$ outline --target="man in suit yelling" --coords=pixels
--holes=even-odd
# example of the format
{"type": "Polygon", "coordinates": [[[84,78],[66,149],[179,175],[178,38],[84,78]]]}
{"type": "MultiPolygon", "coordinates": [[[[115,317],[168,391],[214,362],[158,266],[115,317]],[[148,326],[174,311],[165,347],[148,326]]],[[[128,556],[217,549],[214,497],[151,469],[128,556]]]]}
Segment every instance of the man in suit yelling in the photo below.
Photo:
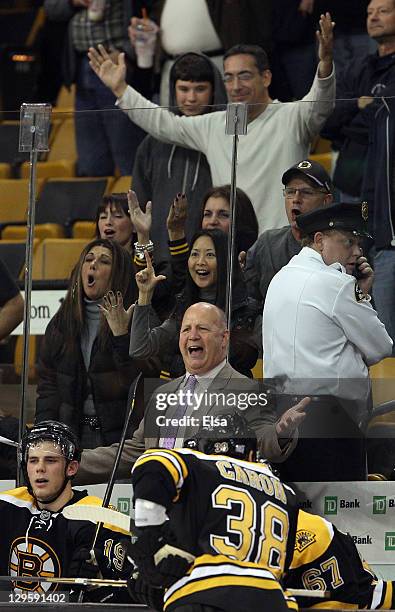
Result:
{"type": "MultiPolygon", "coordinates": [[[[196,303],[186,310],[181,327],[179,344],[186,371],[185,375],[169,382],[156,389],[149,400],[144,417],[131,439],[126,440],[117,474],[118,478],[127,478],[134,462],[148,448],[163,447],[167,448],[182,447],[184,440],[194,435],[201,425],[216,424],[224,411],[230,407],[240,410],[257,433],[259,452],[270,461],[281,462],[287,458],[295,445],[294,432],[305,416],[304,410],[310,399],[306,398],[286,411],[278,421],[273,405],[274,400],[269,387],[263,386],[239,373],[228,364],[226,359],[229,336],[224,313],[216,306],[206,303],[196,303]]],[[[108,479],[117,450],[118,444],[84,451],[77,484],[104,482],[108,479]]]]}

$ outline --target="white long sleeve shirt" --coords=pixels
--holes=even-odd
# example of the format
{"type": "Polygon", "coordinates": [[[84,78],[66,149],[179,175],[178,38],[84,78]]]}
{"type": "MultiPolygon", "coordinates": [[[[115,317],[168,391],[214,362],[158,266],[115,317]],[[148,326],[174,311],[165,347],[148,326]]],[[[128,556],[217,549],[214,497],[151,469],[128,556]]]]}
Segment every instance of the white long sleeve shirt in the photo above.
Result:
{"type": "MultiPolygon", "coordinates": [[[[281,177],[285,170],[308,156],[311,141],[319,132],[322,126],[334,107],[335,91],[335,77],[333,72],[328,78],[320,78],[316,75],[310,91],[301,101],[289,103],[273,102],[254,120],[248,124],[248,135],[239,137],[237,176],[237,183],[251,198],[258,219],[260,232],[268,229],[281,227],[288,224],[284,208],[281,177]]],[[[202,151],[208,159],[214,186],[230,183],[231,176],[232,136],[225,134],[226,111],[220,111],[192,117],[178,116],[153,104],[128,85],[123,95],[117,102],[127,113],[131,120],[155,137],[161,140],[202,151]]]]}

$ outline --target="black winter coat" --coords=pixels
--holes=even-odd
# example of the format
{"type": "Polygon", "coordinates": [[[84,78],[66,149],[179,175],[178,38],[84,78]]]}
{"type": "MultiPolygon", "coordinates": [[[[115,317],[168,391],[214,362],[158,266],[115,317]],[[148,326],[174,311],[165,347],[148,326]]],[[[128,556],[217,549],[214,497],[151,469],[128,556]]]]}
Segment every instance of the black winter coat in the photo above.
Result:
{"type": "MultiPolygon", "coordinates": [[[[86,370],[81,350],[74,357],[60,352],[66,335],[56,328],[52,319],[46,330],[44,340],[41,348],[38,369],[39,380],[37,389],[36,414],[36,422],[51,419],[60,421],[68,425],[79,435],[84,401],[89,393],[88,388],[92,394],[96,413],[100,420],[104,446],[119,441],[125,419],[129,387],[134,379],[142,369],[142,363],[129,357],[129,349],[130,335],[110,336],[111,346],[105,350],[100,350],[98,340],[93,343],[89,370],[86,370]]],[[[154,370],[149,371],[145,363],[144,374],[155,376],[154,370]]]]}
{"type": "Polygon", "coordinates": [[[377,53],[366,56],[363,62],[359,60],[352,63],[337,82],[336,93],[337,102],[334,111],[328,119],[320,135],[331,140],[340,151],[336,166],[334,177],[335,186],[346,193],[356,196],[360,196],[367,153],[369,128],[373,121],[379,105],[377,100],[360,111],[357,100],[362,96],[371,96],[378,97],[386,95],[386,88],[395,81],[395,53],[381,57],[377,53]]]}
{"type": "Polygon", "coordinates": [[[373,236],[376,249],[395,248],[395,184],[394,180],[395,172],[395,121],[394,117],[395,109],[395,101],[393,97],[395,93],[395,84],[386,88],[387,98],[381,102],[380,107],[371,126],[367,161],[362,192],[362,199],[368,202],[369,208],[369,230],[373,236]]]}

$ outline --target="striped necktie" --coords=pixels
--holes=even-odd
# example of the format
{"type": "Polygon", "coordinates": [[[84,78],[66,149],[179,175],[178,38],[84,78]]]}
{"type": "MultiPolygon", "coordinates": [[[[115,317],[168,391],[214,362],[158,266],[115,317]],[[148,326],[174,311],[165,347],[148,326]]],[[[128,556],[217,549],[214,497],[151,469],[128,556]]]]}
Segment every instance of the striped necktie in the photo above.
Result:
{"type": "MultiPolygon", "coordinates": [[[[197,379],[194,375],[190,375],[188,378],[186,383],[182,390],[182,394],[184,397],[184,402],[179,404],[174,415],[173,419],[179,421],[185,414],[189,404],[188,401],[188,396],[186,395],[188,391],[190,392],[189,397],[193,393],[197,383],[197,379]]],[[[173,449],[177,437],[177,433],[179,428],[178,425],[173,426],[168,426],[166,429],[167,437],[164,437],[162,447],[169,449],[173,449]]]]}

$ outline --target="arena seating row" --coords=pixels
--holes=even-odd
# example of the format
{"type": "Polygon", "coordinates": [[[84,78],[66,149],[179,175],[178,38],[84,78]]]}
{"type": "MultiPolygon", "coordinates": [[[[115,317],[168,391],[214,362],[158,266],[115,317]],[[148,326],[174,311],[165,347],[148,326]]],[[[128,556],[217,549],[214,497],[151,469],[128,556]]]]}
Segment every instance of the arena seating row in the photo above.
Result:
{"type": "MultiPolygon", "coordinates": [[[[37,197],[35,237],[39,239],[69,237],[92,237],[91,224],[87,227],[79,225],[74,229],[74,224],[79,221],[93,221],[102,198],[105,193],[124,191],[131,186],[131,176],[125,177],[71,178],[37,179],[36,193],[37,197]]],[[[26,238],[26,227],[29,185],[29,179],[0,179],[0,218],[1,238],[9,240],[20,240],[26,238]]]]}
{"type": "MultiPolygon", "coordinates": [[[[68,279],[73,268],[76,263],[83,248],[89,242],[90,238],[46,238],[42,240],[35,239],[33,246],[33,265],[32,276],[33,280],[59,280],[68,279]]],[[[0,259],[6,263],[10,270],[16,278],[23,278],[24,273],[25,249],[25,240],[14,240],[12,241],[0,240],[0,259]]]]}

